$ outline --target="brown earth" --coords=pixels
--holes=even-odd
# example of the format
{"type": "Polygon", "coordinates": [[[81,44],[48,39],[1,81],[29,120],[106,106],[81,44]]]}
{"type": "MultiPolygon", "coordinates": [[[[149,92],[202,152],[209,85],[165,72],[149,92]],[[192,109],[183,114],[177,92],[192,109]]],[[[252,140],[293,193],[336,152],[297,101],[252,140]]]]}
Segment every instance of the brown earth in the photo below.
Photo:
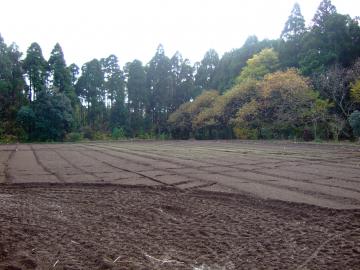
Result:
{"type": "Polygon", "coordinates": [[[300,144],[285,142],[188,141],[184,142],[165,141],[161,142],[129,142],[113,143],[0,145],[0,241],[0,269],[225,269],[360,269],[360,148],[354,145],[316,144],[300,144]]]}

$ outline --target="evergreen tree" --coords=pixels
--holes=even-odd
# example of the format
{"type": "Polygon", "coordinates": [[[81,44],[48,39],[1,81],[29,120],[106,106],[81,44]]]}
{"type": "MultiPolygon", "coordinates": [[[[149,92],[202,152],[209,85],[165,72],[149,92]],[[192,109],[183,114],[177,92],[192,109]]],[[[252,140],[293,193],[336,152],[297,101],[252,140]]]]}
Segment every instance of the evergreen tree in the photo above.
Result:
{"type": "Polygon", "coordinates": [[[125,71],[128,102],[129,116],[130,125],[132,130],[135,134],[145,127],[143,127],[143,121],[145,109],[148,103],[148,96],[146,86],[146,74],[145,69],[140,60],[134,60],[133,62],[127,63],[124,69],[125,71]]]}
{"type": "Polygon", "coordinates": [[[331,0],[322,0],[316,12],[312,21],[313,23],[313,29],[314,27],[316,28],[317,27],[321,29],[322,28],[327,17],[331,15],[337,13],[336,8],[333,4],[332,6],[331,0]]]}
{"type": "Polygon", "coordinates": [[[80,71],[80,68],[74,63],[72,63],[67,69],[69,70],[71,82],[72,86],[75,87],[80,71]]]}
{"type": "Polygon", "coordinates": [[[28,98],[30,102],[34,99],[36,99],[37,94],[43,91],[46,91],[47,87],[48,71],[48,65],[46,61],[43,56],[41,48],[38,43],[32,43],[28,49],[26,57],[24,60],[24,69],[27,75],[29,82],[28,94],[28,98]]]}
{"type": "Polygon", "coordinates": [[[298,3],[295,3],[295,4],[287,21],[282,32],[280,37],[284,40],[286,41],[290,40],[299,39],[305,31],[305,22],[304,18],[301,13],[300,7],[298,3]]]}
{"type": "Polygon", "coordinates": [[[291,13],[285,25],[280,37],[282,39],[279,45],[279,59],[283,67],[299,67],[299,55],[301,51],[302,39],[306,31],[305,26],[305,21],[301,13],[300,7],[298,3],[296,3],[293,8],[291,13]]]}
{"type": "Polygon", "coordinates": [[[204,90],[208,90],[213,88],[213,79],[215,74],[215,70],[217,66],[219,63],[219,58],[218,54],[214,49],[210,49],[205,53],[204,57],[199,64],[196,65],[195,85],[197,89],[197,94],[199,94],[204,90]]]}
{"type": "Polygon", "coordinates": [[[56,92],[64,93],[68,92],[70,87],[71,87],[71,82],[70,75],[67,69],[65,61],[63,52],[61,47],[58,42],[54,47],[52,51],[48,62],[49,66],[51,80],[53,91],[58,91],[56,92]]]}
{"type": "Polygon", "coordinates": [[[176,109],[182,104],[189,101],[191,99],[195,97],[195,92],[194,94],[195,89],[194,84],[194,70],[190,63],[189,59],[185,59],[181,64],[180,74],[179,74],[177,86],[175,92],[174,100],[175,100],[174,104],[175,108],[173,109],[176,109]]]}
{"type": "Polygon", "coordinates": [[[15,44],[8,46],[5,44],[3,39],[0,34],[0,138],[4,135],[11,135],[15,136],[20,135],[17,127],[16,120],[17,112],[22,104],[25,102],[25,98],[23,94],[25,84],[21,62],[21,54],[15,44]]]}
{"type": "Polygon", "coordinates": [[[50,141],[62,141],[67,133],[71,130],[73,121],[71,103],[64,93],[53,93],[42,91],[38,95],[36,100],[29,107],[25,106],[20,109],[18,115],[18,121],[28,133],[30,140],[50,141]]]}
{"type": "Polygon", "coordinates": [[[105,82],[104,81],[104,86],[106,93],[106,97],[110,102],[110,108],[115,101],[117,102],[124,103],[125,97],[125,88],[124,75],[122,71],[119,66],[117,57],[115,55],[111,55],[106,58],[101,60],[102,65],[103,69],[105,82]]]}
{"type": "Polygon", "coordinates": [[[190,61],[187,59],[184,60],[179,52],[176,52],[171,59],[172,75],[172,93],[171,112],[175,110],[182,104],[189,101],[194,95],[194,79],[193,75],[194,71],[193,67],[190,65],[190,61]]]}
{"type": "Polygon", "coordinates": [[[306,33],[302,42],[302,50],[299,61],[299,64],[303,74],[309,75],[313,73],[321,73],[333,65],[338,64],[344,67],[348,67],[352,65],[356,58],[360,57],[360,46],[358,46],[360,39],[360,28],[358,22],[349,16],[336,13],[321,17],[323,18],[320,24],[313,27],[310,32],[306,33]]]}
{"type": "Polygon", "coordinates": [[[149,101],[148,105],[147,112],[150,117],[153,126],[157,133],[159,133],[165,129],[165,125],[168,114],[171,110],[172,90],[171,61],[165,54],[163,46],[159,45],[156,52],[155,56],[151,60],[148,66],[147,75],[147,87],[149,94],[149,101]]]}
{"type": "Polygon", "coordinates": [[[103,86],[104,86],[104,75],[100,61],[94,58],[92,61],[85,63],[82,67],[82,73],[76,85],[76,90],[79,97],[86,103],[87,107],[87,124],[93,128],[99,128],[103,127],[104,122],[105,94],[103,86]],[[97,124],[97,126],[94,125],[97,124]]]}
{"type": "Polygon", "coordinates": [[[62,49],[58,42],[54,47],[52,51],[48,62],[49,68],[49,73],[51,80],[50,89],[54,92],[63,93],[70,99],[73,109],[77,104],[78,100],[76,96],[74,87],[71,76],[70,70],[67,68],[62,49]]]}

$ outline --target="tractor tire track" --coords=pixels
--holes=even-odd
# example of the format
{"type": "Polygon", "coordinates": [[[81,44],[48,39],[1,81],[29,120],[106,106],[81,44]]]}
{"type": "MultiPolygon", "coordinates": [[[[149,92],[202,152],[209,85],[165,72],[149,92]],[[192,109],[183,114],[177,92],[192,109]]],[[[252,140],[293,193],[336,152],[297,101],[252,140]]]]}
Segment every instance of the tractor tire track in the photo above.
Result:
{"type": "Polygon", "coordinates": [[[10,168],[9,167],[10,163],[14,156],[17,150],[17,146],[15,149],[11,150],[11,151],[8,157],[5,162],[4,171],[4,178],[5,176],[4,183],[7,184],[12,183],[14,178],[13,177],[10,172],[10,168]]]}
{"type": "Polygon", "coordinates": [[[59,174],[58,173],[53,171],[46,166],[44,164],[40,159],[38,155],[34,149],[32,145],[30,145],[30,149],[33,154],[35,158],[36,162],[43,170],[51,175],[54,175],[58,181],[64,183],[66,182],[64,178],[59,174]]]}
{"type": "MultiPolygon", "coordinates": [[[[312,196],[322,196],[322,198],[335,201],[342,202],[346,202],[351,204],[360,205],[360,200],[355,199],[346,197],[333,195],[317,191],[315,192],[311,190],[305,190],[301,188],[291,186],[266,182],[260,180],[252,179],[247,177],[241,176],[241,180],[252,182],[265,186],[273,187],[285,190],[296,192],[302,194],[306,194],[312,196]]],[[[183,165],[181,163],[159,157],[155,158],[154,156],[150,157],[146,155],[132,152],[128,151],[127,155],[131,155],[149,159],[150,158],[154,160],[160,161],[164,161],[176,165],[183,165]]],[[[240,172],[249,172],[254,173],[259,175],[275,177],[274,175],[257,171],[251,170],[241,169],[240,172]]],[[[230,177],[236,180],[240,180],[238,178],[234,177],[234,175],[222,172],[210,172],[215,175],[230,177]]],[[[95,147],[110,150],[121,153],[127,151],[122,151],[117,148],[113,148],[97,146],[92,146],[95,147]]],[[[308,184],[308,182],[301,181],[299,180],[295,180],[290,177],[282,177],[276,176],[278,178],[286,180],[295,181],[299,181],[308,184]]],[[[188,168],[192,168],[205,173],[210,173],[205,170],[198,167],[187,165],[188,168]]],[[[132,162],[136,162],[134,160],[128,159],[114,155],[113,156],[127,160],[132,162]]],[[[229,186],[222,183],[216,182],[219,186],[223,186],[229,188],[229,186]]],[[[138,163],[142,165],[151,166],[150,163],[138,163]]],[[[183,175],[189,177],[187,174],[183,175]]],[[[106,153],[108,155],[112,154],[106,153]]],[[[222,167],[227,167],[226,165],[222,167]]],[[[105,153],[99,150],[98,151],[105,153]]],[[[181,173],[178,174],[181,175],[181,173]]]]}
{"type": "MultiPolygon", "coordinates": [[[[268,169],[268,167],[263,165],[263,162],[251,164],[251,166],[261,167],[257,170],[247,169],[242,168],[240,169],[235,166],[249,165],[245,163],[238,163],[234,165],[221,165],[224,167],[235,169],[240,172],[250,172],[262,175],[267,176],[275,177],[294,181],[306,183],[310,183],[321,186],[333,188],[337,188],[349,191],[360,193],[360,190],[355,189],[336,185],[320,183],[312,181],[297,179],[299,178],[294,178],[290,176],[286,176],[274,174],[270,174],[259,171],[263,169],[268,169]]],[[[358,183],[360,181],[343,178],[337,177],[332,179],[353,183],[358,183]]],[[[324,177],[324,175],[314,173],[310,172],[300,172],[303,174],[320,177],[324,177]]],[[[276,161],[274,162],[267,162],[268,165],[281,165],[284,161],[276,161]]],[[[299,171],[293,170],[290,168],[280,168],[287,171],[294,173],[299,173],[299,171]]],[[[208,164],[212,166],[219,166],[218,164],[211,162],[199,161],[202,163],[208,164]]],[[[111,148],[121,149],[126,149],[130,154],[135,152],[131,150],[126,148],[117,147],[111,148]]],[[[299,164],[296,164],[295,167],[303,166],[309,163],[303,161],[299,164]]],[[[160,158],[157,153],[146,153],[152,157],[156,156],[160,158]]],[[[173,155],[167,155],[167,156],[178,159],[183,159],[173,155]]],[[[198,160],[189,158],[183,160],[190,160],[199,162],[198,160]]],[[[291,162],[299,163],[299,161],[293,161],[291,162]]],[[[247,160],[252,160],[251,158],[247,160]]],[[[325,165],[320,163],[318,164],[325,165]]],[[[276,168],[276,166],[272,168],[276,168]]],[[[165,161],[165,159],[162,160],[165,161]]]]}
{"type": "MultiPolygon", "coordinates": [[[[140,172],[133,171],[122,167],[116,166],[108,162],[102,160],[94,156],[88,154],[83,151],[80,152],[80,153],[85,156],[94,160],[98,161],[107,166],[115,169],[120,170],[131,173],[133,173],[140,176],[160,184],[167,186],[173,186],[170,184],[168,184],[150,176],[148,176],[140,172]]],[[[102,152],[101,152],[101,153],[105,154],[102,152]]]]}
{"type": "MultiPolygon", "coordinates": [[[[190,182],[188,181],[183,181],[175,183],[170,184],[157,179],[153,177],[147,175],[140,172],[136,172],[122,167],[116,166],[110,163],[101,160],[93,156],[89,155],[89,157],[91,157],[109,166],[129,172],[134,173],[151,180],[168,186],[176,187],[182,184],[190,182]]],[[[84,147],[87,151],[90,150],[101,153],[114,158],[123,160],[134,163],[139,165],[148,166],[152,168],[154,170],[158,170],[158,168],[154,167],[149,163],[142,162],[115,155],[96,149],[92,148],[89,148],[84,146],[84,147]]],[[[176,173],[176,175],[184,176],[184,177],[188,178],[192,182],[198,181],[204,184],[199,185],[201,186],[205,184],[208,185],[210,184],[212,185],[217,184],[217,183],[213,181],[207,181],[201,178],[194,177],[184,173],[176,173]]],[[[162,168],[161,170],[170,173],[168,174],[173,174],[175,173],[171,170],[162,168]]],[[[196,189],[196,186],[192,187],[196,189]]]]}
{"type": "Polygon", "coordinates": [[[90,172],[85,170],[79,166],[78,166],[72,162],[57,150],[53,150],[57,155],[69,165],[79,171],[83,174],[88,175],[90,175],[101,180],[101,181],[105,181],[104,179],[96,175],[96,173],[90,172]]]}

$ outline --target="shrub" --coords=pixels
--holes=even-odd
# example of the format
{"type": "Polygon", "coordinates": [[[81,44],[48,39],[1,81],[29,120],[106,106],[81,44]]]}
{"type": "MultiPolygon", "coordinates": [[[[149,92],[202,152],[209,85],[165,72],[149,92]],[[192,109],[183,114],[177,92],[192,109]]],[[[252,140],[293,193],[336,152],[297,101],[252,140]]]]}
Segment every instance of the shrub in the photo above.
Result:
{"type": "Polygon", "coordinates": [[[0,142],[3,143],[14,143],[19,141],[17,136],[11,135],[6,135],[8,134],[4,135],[0,138],[0,142]]]}
{"type": "Polygon", "coordinates": [[[122,127],[118,128],[116,127],[112,130],[112,134],[111,135],[113,140],[125,139],[126,137],[124,129],[122,127]]]}
{"type": "Polygon", "coordinates": [[[273,131],[269,128],[266,128],[264,127],[260,129],[261,138],[264,139],[273,139],[274,137],[273,131]]]}
{"type": "Polygon", "coordinates": [[[158,135],[158,139],[161,140],[169,140],[170,139],[170,135],[166,133],[162,133],[158,135]]]}
{"type": "Polygon", "coordinates": [[[105,133],[98,131],[97,131],[94,133],[93,140],[107,140],[109,139],[109,135],[105,133]]]}
{"type": "Polygon", "coordinates": [[[138,139],[155,139],[155,137],[156,137],[154,133],[145,133],[144,131],[140,131],[140,132],[137,136],[138,139]]]}
{"type": "Polygon", "coordinates": [[[235,127],[233,130],[234,134],[237,139],[256,139],[258,138],[258,134],[257,130],[247,128],[235,127]]]}
{"type": "Polygon", "coordinates": [[[303,135],[303,140],[306,141],[310,141],[314,140],[314,136],[311,130],[311,128],[304,128],[303,135]]]}
{"type": "Polygon", "coordinates": [[[355,111],[350,115],[349,119],[349,123],[353,131],[354,136],[356,137],[360,137],[360,111],[355,111]]]}
{"type": "Polygon", "coordinates": [[[95,136],[95,132],[89,127],[85,126],[87,127],[82,127],[81,130],[83,134],[83,137],[86,139],[93,140],[95,136]]]}
{"type": "Polygon", "coordinates": [[[83,134],[79,132],[71,132],[66,135],[65,141],[72,142],[77,142],[82,140],[83,138],[83,134]]]}

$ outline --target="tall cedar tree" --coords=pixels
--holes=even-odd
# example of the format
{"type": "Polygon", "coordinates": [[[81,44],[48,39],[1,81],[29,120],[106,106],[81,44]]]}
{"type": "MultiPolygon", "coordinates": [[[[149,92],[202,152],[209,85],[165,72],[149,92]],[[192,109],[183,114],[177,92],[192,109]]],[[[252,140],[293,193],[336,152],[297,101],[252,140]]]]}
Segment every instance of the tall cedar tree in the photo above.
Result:
{"type": "Polygon", "coordinates": [[[171,102],[173,94],[172,92],[171,61],[165,54],[163,46],[159,45],[156,52],[155,56],[151,60],[148,66],[147,73],[147,87],[149,94],[149,101],[148,105],[147,112],[150,116],[151,121],[154,129],[158,134],[166,129],[166,120],[170,111],[171,113],[171,102]]]}
{"type": "Polygon", "coordinates": [[[28,93],[28,98],[30,102],[36,98],[37,94],[47,89],[48,69],[48,62],[44,59],[40,45],[37,43],[32,43],[28,49],[26,57],[24,60],[24,69],[28,78],[29,82],[28,93]]]}
{"type": "Polygon", "coordinates": [[[120,68],[117,57],[114,55],[110,55],[110,56],[101,60],[104,76],[105,81],[104,86],[107,100],[110,101],[110,106],[112,106],[115,101],[124,104],[125,96],[125,87],[124,76],[123,72],[120,68]]]}
{"type": "Polygon", "coordinates": [[[201,62],[196,64],[196,69],[195,82],[196,90],[198,95],[204,90],[208,90],[212,88],[213,88],[213,79],[215,74],[215,70],[217,66],[219,63],[219,56],[217,52],[213,49],[209,49],[205,54],[201,62]]]}
{"type": "Polygon", "coordinates": [[[19,131],[16,126],[16,118],[17,112],[21,106],[21,105],[25,103],[25,98],[23,92],[25,84],[23,73],[22,65],[20,60],[22,55],[15,44],[7,46],[0,34],[0,138],[4,135],[18,135],[19,131]]]}
{"type": "Polygon", "coordinates": [[[287,21],[286,22],[283,30],[280,37],[285,41],[297,39],[305,32],[305,21],[303,16],[301,13],[300,7],[298,3],[295,3],[290,15],[287,21]]]}
{"type": "Polygon", "coordinates": [[[298,3],[296,3],[293,8],[289,17],[285,24],[284,28],[281,34],[281,39],[278,51],[279,51],[279,57],[283,67],[299,67],[299,55],[301,50],[302,40],[303,36],[306,31],[304,18],[301,13],[300,7],[298,3]]]}
{"type": "Polygon", "coordinates": [[[133,134],[137,134],[143,127],[143,122],[145,115],[145,109],[148,103],[148,95],[146,87],[146,73],[145,68],[140,60],[135,60],[132,62],[127,63],[124,69],[125,73],[126,80],[128,104],[130,128],[131,128],[133,134]]]}

